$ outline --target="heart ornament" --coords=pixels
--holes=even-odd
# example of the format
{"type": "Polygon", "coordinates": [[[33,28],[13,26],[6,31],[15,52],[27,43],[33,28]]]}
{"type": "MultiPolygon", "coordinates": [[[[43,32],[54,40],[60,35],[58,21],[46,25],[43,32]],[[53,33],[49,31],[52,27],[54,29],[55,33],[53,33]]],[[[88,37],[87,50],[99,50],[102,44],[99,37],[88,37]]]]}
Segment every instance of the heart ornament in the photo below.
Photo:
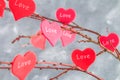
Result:
{"type": "MultiPolygon", "coordinates": [[[[76,34],[71,32],[72,31],[64,30],[63,28],[61,37],[62,45],[65,46],[66,46],[74,41],[76,37],[76,34]]],[[[65,26],[63,27],[67,27],[69,26],[65,26]]]]}
{"type": "Polygon", "coordinates": [[[74,10],[74,9],[69,8],[71,9],[66,9],[66,10],[63,8],[59,8],[56,12],[56,16],[59,21],[65,24],[69,24],[71,22],[75,19],[76,14],[74,10]]]}
{"type": "Polygon", "coordinates": [[[72,57],[72,61],[76,64],[76,66],[80,67],[81,69],[86,71],[90,65],[94,62],[96,58],[96,54],[95,54],[94,50],[93,50],[90,48],[86,48],[86,49],[82,51],[78,49],[77,49],[72,52],[72,56],[70,57],[72,57]]]}
{"type": "Polygon", "coordinates": [[[0,0],[0,14],[1,18],[3,15],[6,4],[5,4],[4,0],[0,0]]]}
{"type": "Polygon", "coordinates": [[[53,47],[61,36],[62,33],[61,28],[59,24],[55,22],[51,22],[51,24],[48,20],[44,20],[43,22],[42,20],[41,26],[40,24],[42,32],[47,39],[50,43],[53,47]]]}
{"type": "Polygon", "coordinates": [[[114,52],[119,43],[119,39],[118,35],[114,33],[111,33],[107,36],[100,36],[99,39],[100,44],[105,48],[113,52],[114,52]]]}
{"type": "Polygon", "coordinates": [[[14,16],[15,20],[21,19],[21,18],[29,16],[33,14],[35,10],[36,7],[34,1],[32,0],[9,0],[9,5],[10,9],[12,12],[14,16]]]}
{"type": "Polygon", "coordinates": [[[21,80],[24,80],[26,77],[35,66],[36,62],[36,57],[35,53],[34,53],[30,51],[29,51],[27,52],[26,52],[24,56],[21,55],[17,55],[14,59],[12,63],[12,73],[21,80]]]}
{"type": "Polygon", "coordinates": [[[33,46],[40,49],[44,50],[45,49],[46,39],[42,33],[42,32],[39,31],[37,34],[32,36],[30,41],[33,46]]]}

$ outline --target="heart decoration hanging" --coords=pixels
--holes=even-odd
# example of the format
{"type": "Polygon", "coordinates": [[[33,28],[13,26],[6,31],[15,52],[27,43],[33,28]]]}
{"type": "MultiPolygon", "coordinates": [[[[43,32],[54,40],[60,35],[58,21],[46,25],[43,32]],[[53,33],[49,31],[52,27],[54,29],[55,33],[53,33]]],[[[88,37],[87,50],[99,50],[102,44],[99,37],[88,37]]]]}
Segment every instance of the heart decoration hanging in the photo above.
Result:
{"type": "Polygon", "coordinates": [[[37,58],[36,60],[36,56],[35,53],[34,53],[30,51],[29,51],[27,52],[26,52],[24,56],[20,55],[17,55],[14,59],[12,63],[12,73],[21,80],[24,80],[26,77],[35,66],[37,58]]]}
{"type": "Polygon", "coordinates": [[[12,12],[14,16],[15,20],[18,20],[24,17],[26,17],[32,15],[34,13],[36,6],[35,8],[35,4],[33,0],[9,0],[9,5],[10,9],[12,12]]]}
{"type": "Polygon", "coordinates": [[[45,49],[46,39],[40,30],[37,34],[32,36],[30,41],[33,46],[40,49],[44,50],[45,49]]]}
{"type": "MultiPolygon", "coordinates": [[[[66,46],[74,41],[76,37],[76,34],[71,32],[72,31],[64,30],[63,28],[61,37],[62,45],[65,46],[66,46]]],[[[67,27],[69,26],[65,26],[63,27],[67,27]]]]}
{"type": "Polygon", "coordinates": [[[0,0],[0,17],[4,16],[3,15],[6,4],[5,4],[4,0],[0,0]]]}
{"type": "Polygon", "coordinates": [[[56,12],[56,16],[59,21],[65,24],[68,24],[74,20],[76,15],[75,10],[70,8],[70,9],[65,10],[64,8],[59,8],[56,12]]]}
{"type": "Polygon", "coordinates": [[[72,61],[76,64],[76,66],[80,67],[81,69],[86,71],[91,64],[95,61],[96,57],[96,55],[93,49],[89,48],[86,48],[86,49],[82,51],[78,49],[77,49],[72,52],[72,56],[70,57],[72,57],[72,61]]]}
{"type": "Polygon", "coordinates": [[[105,48],[113,52],[114,52],[119,43],[119,39],[118,35],[114,33],[110,33],[108,36],[100,36],[99,39],[101,45],[105,48]]]}
{"type": "Polygon", "coordinates": [[[42,20],[41,26],[40,24],[42,32],[47,39],[50,43],[53,47],[57,42],[59,38],[60,39],[62,33],[61,28],[59,24],[55,22],[51,22],[51,24],[48,20],[44,20],[43,22],[42,20]]]}

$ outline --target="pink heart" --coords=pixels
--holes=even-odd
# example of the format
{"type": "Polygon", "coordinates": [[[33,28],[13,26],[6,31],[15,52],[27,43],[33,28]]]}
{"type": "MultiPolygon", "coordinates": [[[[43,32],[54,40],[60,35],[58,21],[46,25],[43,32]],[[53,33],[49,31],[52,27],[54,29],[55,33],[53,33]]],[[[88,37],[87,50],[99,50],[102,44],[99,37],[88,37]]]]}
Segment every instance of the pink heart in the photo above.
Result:
{"type": "Polygon", "coordinates": [[[96,57],[96,55],[93,49],[89,48],[86,48],[86,49],[82,51],[78,49],[77,49],[72,52],[72,60],[76,65],[77,66],[78,66],[82,69],[86,71],[91,64],[95,61],[96,57]]]}
{"type": "MultiPolygon", "coordinates": [[[[74,41],[76,37],[76,34],[71,32],[72,31],[64,30],[63,29],[61,38],[62,42],[62,45],[65,46],[66,46],[74,41]]],[[[67,27],[67,26],[66,25],[66,27],[67,27]]]]}
{"type": "Polygon", "coordinates": [[[5,4],[4,0],[0,0],[0,14],[1,18],[3,15],[6,4],[5,4]]]}
{"type": "Polygon", "coordinates": [[[45,49],[46,38],[45,38],[43,34],[39,31],[37,34],[32,36],[31,38],[31,42],[34,47],[39,48],[43,50],[45,49]]]}
{"type": "Polygon", "coordinates": [[[60,37],[61,35],[61,28],[58,23],[54,22],[50,23],[49,21],[45,20],[43,21],[42,21],[41,25],[41,29],[44,35],[48,40],[52,46],[54,46],[60,37]]]}
{"type": "Polygon", "coordinates": [[[36,59],[37,61],[36,57],[35,53],[34,53],[30,51],[29,51],[27,52],[26,52],[24,56],[20,55],[17,55],[14,59],[12,63],[12,73],[21,80],[24,80],[25,78],[35,66],[36,64],[36,59]]]}
{"type": "Polygon", "coordinates": [[[10,8],[13,13],[15,20],[21,19],[21,18],[29,16],[33,14],[35,10],[35,4],[33,0],[9,0],[9,6],[10,8]]]}
{"type": "Polygon", "coordinates": [[[73,9],[69,9],[65,10],[64,8],[59,8],[56,13],[56,16],[59,21],[65,24],[68,24],[73,21],[76,15],[75,11],[73,9]]]}
{"type": "Polygon", "coordinates": [[[113,52],[114,52],[114,51],[118,45],[119,43],[119,36],[118,38],[117,34],[113,33],[110,33],[107,37],[105,36],[100,36],[99,39],[101,45],[107,49],[113,52]]]}

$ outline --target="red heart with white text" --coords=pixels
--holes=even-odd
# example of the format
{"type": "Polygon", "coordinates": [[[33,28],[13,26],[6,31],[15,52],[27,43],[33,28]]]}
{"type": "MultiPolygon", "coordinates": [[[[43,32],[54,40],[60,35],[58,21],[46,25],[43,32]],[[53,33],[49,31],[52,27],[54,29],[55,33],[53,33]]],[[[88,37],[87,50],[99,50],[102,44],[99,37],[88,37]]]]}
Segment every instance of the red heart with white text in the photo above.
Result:
{"type": "Polygon", "coordinates": [[[101,45],[107,49],[113,52],[114,52],[114,51],[119,43],[119,36],[118,38],[117,34],[113,33],[111,33],[107,36],[100,36],[99,39],[101,45]]]}
{"type": "Polygon", "coordinates": [[[4,1],[5,0],[0,0],[0,16],[2,17],[4,12],[5,6],[6,5],[4,1]]]}
{"type": "MultiPolygon", "coordinates": [[[[65,46],[66,46],[74,41],[76,37],[76,34],[71,32],[71,31],[66,30],[62,30],[62,37],[61,35],[62,45],[65,46]]],[[[67,27],[67,26],[66,25],[66,27],[67,27]]]]}
{"type": "Polygon", "coordinates": [[[74,50],[72,53],[72,60],[76,65],[77,66],[84,70],[87,70],[90,65],[94,62],[96,58],[96,54],[95,54],[94,50],[91,49],[91,48],[87,48],[83,51],[82,51],[78,49],[74,50]]]}
{"type": "Polygon", "coordinates": [[[52,46],[54,46],[60,37],[62,32],[61,33],[61,28],[58,23],[54,22],[50,23],[49,21],[45,20],[43,21],[42,21],[41,25],[41,29],[44,35],[48,40],[52,46]]]}
{"type": "Polygon", "coordinates": [[[9,0],[9,5],[10,9],[12,12],[14,16],[15,20],[21,19],[21,18],[29,16],[33,14],[35,10],[35,4],[33,0],[9,0]]]}
{"type": "Polygon", "coordinates": [[[72,9],[71,8],[66,10],[63,8],[59,8],[56,13],[56,16],[59,21],[65,24],[68,24],[73,21],[76,15],[75,11],[72,9]]]}
{"type": "Polygon", "coordinates": [[[37,34],[32,36],[31,38],[31,42],[34,47],[44,50],[45,48],[46,39],[43,34],[39,31],[37,34]]]}
{"type": "Polygon", "coordinates": [[[26,52],[24,56],[21,55],[17,55],[14,59],[12,63],[12,73],[21,80],[24,80],[25,78],[35,66],[37,58],[36,60],[36,56],[35,53],[34,53],[30,51],[29,51],[27,52],[26,52]]]}

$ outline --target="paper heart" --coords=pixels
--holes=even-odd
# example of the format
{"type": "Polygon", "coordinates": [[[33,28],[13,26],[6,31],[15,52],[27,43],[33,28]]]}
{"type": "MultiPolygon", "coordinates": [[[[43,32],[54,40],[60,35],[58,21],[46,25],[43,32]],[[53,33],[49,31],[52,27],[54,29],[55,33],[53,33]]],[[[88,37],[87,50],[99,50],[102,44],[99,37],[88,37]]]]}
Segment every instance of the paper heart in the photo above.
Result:
{"type": "Polygon", "coordinates": [[[24,56],[20,55],[17,55],[14,59],[12,63],[12,73],[21,80],[24,80],[25,78],[35,66],[36,62],[36,57],[35,53],[34,53],[30,51],[29,51],[27,52],[26,52],[24,56]]]}
{"type": "MultiPolygon", "coordinates": [[[[66,46],[74,41],[76,37],[76,34],[71,32],[71,31],[66,30],[62,30],[61,41],[62,41],[62,45],[65,46],[66,46]]],[[[65,27],[67,27],[66,25],[65,27]]]]}
{"type": "Polygon", "coordinates": [[[94,62],[96,58],[96,54],[95,54],[94,50],[90,49],[92,48],[87,48],[83,51],[82,51],[78,49],[74,50],[72,53],[72,60],[76,65],[77,66],[86,71],[90,65],[94,62]]]}
{"type": "Polygon", "coordinates": [[[9,0],[9,6],[14,16],[15,20],[21,19],[21,18],[29,16],[33,14],[35,10],[35,4],[33,0],[9,0]]]}
{"type": "Polygon", "coordinates": [[[58,23],[54,22],[50,23],[49,21],[45,20],[43,21],[42,21],[41,25],[41,29],[44,35],[48,40],[52,46],[54,46],[60,37],[61,35],[61,28],[58,23]]]}
{"type": "Polygon", "coordinates": [[[119,43],[119,36],[118,38],[117,34],[113,33],[111,33],[107,36],[100,36],[99,39],[101,45],[107,49],[113,52],[114,52],[114,51],[118,45],[119,43]]]}
{"type": "Polygon", "coordinates": [[[46,39],[43,34],[39,31],[37,34],[32,36],[31,39],[31,43],[34,47],[44,50],[45,48],[46,39]]]}
{"type": "Polygon", "coordinates": [[[59,8],[56,12],[56,16],[59,21],[65,24],[68,24],[73,21],[76,15],[75,11],[72,9],[71,8],[66,10],[63,8],[59,8]]]}
{"type": "Polygon", "coordinates": [[[4,12],[5,6],[6,5],[4,1],[5,0],[0,0],[0,16],[2,17],[4,12]]]}

